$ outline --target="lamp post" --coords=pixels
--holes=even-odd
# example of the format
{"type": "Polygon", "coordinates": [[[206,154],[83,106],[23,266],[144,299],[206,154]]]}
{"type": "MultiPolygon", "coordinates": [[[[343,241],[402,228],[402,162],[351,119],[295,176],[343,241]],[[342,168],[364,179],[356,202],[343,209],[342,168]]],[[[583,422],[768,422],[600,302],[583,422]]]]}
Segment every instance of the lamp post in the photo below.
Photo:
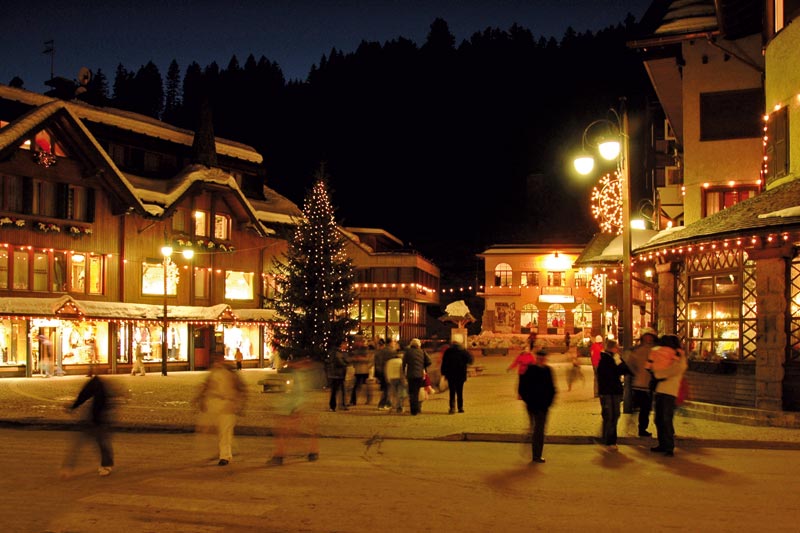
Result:
{"type": "MultiPolygon", "coordinates": [[[[163,292],[164,296],[163,307],[163,317],[161,341],[162,345],[161,352],[161,365],[162,375],[167,376],[168,338],[168,270],[173,252],[173,247],[167,244],[160,249],[163,256],[163,292]]],[[[194,251],[190,249],[185,249],[181,252],[184,258],[190,259],[194,256],[194,251]]]]}
{"type": "Polygon", "coordinates": [[[163,257],[163,292],[164,296],[163,305],[163,318],[161,340],[162,344],[161,353],[161,371],[163,376],[167,376],[167,357],[168,305],[168,266],[174,249],[169,245],[164,245],[161,249],[163,257]]]}
{"type": "Polygon", "coordinates": [[[620,98],[619,109],[611,109],[614,120],[605,119],[592,122],[586,128],[583,134],[584,154],[575,160],[575,167],[578,172],[585,175],[591,172],[594,166],[594,159],[585,153],[587,134],[592,127],[598,124],[605,124],[611,127],[610,137],[601,139],[596,145],[602,157],[608,160],[616,160],[618,178],[621,192],[620,199],[622,246],[622,304],[620,309],[622,324],[622,333],[619,337],[620,345],[623,349],[632,345],[632,297],[631,274],[631,256],[632,240],[630,222],[630,183],[628,121],[628,116],[625,98],[620,98]]]}

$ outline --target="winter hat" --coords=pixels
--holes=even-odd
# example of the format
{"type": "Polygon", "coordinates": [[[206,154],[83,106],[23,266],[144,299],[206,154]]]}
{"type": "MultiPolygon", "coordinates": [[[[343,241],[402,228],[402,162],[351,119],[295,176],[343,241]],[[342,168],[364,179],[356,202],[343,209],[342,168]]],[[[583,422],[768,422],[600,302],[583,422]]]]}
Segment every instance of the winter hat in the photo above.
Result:
{"type": "Polygon", "coordinates": [[[602,343],[603,341],[603,337],[601,335],[597,335],[594,340],[594,342],[598,343],[602,343]]]}
{"type": "Polygon", "coordinates": [[[648,327],[644,327],[640,329],[639,333],[640,333],[639,337],[640,339],[646,335],[650,335],[654,337],[657,341],[658,335],[656,331],[652,328],[648,327]]]}
{"type": "Polygon", "coordinates": [[[420,348],[421,346],[421,342],[419,339],[415,338],[412,338],[409,344],[410,347],[420,348]]]}

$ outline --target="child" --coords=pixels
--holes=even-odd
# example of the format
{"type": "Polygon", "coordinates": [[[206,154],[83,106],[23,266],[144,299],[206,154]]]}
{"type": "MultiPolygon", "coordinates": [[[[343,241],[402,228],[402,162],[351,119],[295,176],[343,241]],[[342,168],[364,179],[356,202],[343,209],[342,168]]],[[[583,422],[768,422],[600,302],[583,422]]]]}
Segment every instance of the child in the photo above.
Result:
{"type": "Polygon", "coordinates": [[[529,344],[514,360],[507,369],[507,372],[516,367],[518,371],[518,375],[523,375],[527,370],[528,365],[535,364],[535,358],[532,352],[533,348],[533,344],[529,344]]]}

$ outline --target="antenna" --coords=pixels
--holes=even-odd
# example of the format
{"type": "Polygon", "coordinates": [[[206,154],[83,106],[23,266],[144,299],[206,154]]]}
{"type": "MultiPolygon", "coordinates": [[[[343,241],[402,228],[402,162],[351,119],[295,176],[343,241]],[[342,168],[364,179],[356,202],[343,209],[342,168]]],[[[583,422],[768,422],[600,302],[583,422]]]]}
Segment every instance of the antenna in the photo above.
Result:
{"type": "Polygon", "coordinates": [[[55,52],[54,41],[52,39],[44,42],[45,49],[43,51],[44,54],[49,54],[51,59],[50,74],[50,80],[54,79],[54,58],[55,52]]]}

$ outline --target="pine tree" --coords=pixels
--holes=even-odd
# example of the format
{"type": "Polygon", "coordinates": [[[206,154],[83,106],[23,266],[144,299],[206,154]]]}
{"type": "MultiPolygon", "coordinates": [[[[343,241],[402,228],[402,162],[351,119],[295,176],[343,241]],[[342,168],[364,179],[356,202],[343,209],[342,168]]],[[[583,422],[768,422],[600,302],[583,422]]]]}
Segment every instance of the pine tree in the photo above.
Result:
{"type": "Polygon", "coordinates": [[[355,279],[352,261],[346,254],[344,238],[338,229],[334,219],[334,210],[330,203],[327,179],[323,165],[315,177],[316,181],[304,200],[303,218],[290,241],[287,252],[277,265],[279,297],[275,307],[284,321],[274,334],[283,358],[309,356],[318,361],[324,361],[356,325],[356,321],[349,316],[349,308],[355,301],[354,283],[355,279]]]}

